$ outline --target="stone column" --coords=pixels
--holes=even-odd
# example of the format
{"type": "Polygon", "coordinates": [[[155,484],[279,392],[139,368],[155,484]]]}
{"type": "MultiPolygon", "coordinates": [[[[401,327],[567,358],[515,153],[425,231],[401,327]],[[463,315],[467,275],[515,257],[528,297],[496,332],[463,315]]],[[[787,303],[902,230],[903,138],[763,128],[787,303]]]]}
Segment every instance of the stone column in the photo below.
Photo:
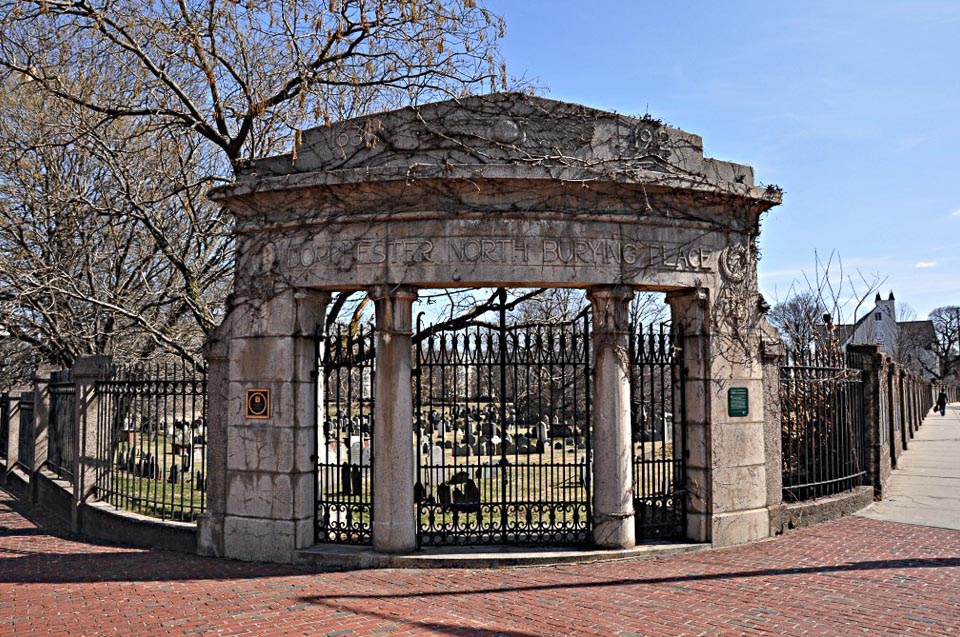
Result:
{"type": "Polygon", "coordinates": [[[913,394],[914,396],[914,402],[918,427],[922,426],[925,414],[925,411],[922,404],[921,395],[922,397],[921,390],[922,384],[921,379],[918,373],[914,372],[913,380],[914,390],[913,394]]]}
{"type": "Polygon", "coordinates": [[[905,441],[914,437],[914,432],[912,424],[909,420],[909,415],[906,406],[906,395],[903,369],[899,364],[895,364],[895,381],[897,385],[897,394],[898,410],[900,419],[903,424],[905,441]]]}
{"type": "Polygon", "coordinates": [[[899,403],[897,378],[895,365],[890,358],[885,358],[885,366],[887,377],[888,415],[890,422],[891,430],[894,435],[894,440],[893,444],[896,450],[892,455],[894,462],[907,447],[907,439],[905,435],[898,405],[899,403]]]}
{"type": "Polygon", "coordinates": [[[767,507],[777,507],[782,504],[783,497],[782,490],[782,442],[783,438],[782,431],[780,395],[780,369],[786,354],[784,345],[778,330],[765,319],[761,321],[762,337],[762,351],[764,398],[764,438],[766,473],[767,507]]]}
{"type": "Polygon", "coordinates": [[[711,511],[712,483],[711,434],[710,419],[711,399],[709,378],[710,370],[710,334],[708,294],[705,289],[670,293],[666,294],[666,302],[670,305],[674,326],[684,330],[684,343],[681,355],[686,372],[684,389],[687,409],[687,453],[685,465],[687,501],[687,536],[693,540],[703,542],[709,541],[711,537],[711,511]]]}
{"type": "Polygon", "coordinates": [[[891,472],[890,446],[886,441],[886,431],[888,427],[884,417],[884,407],[883,376],[885,372],[884,357],[878,345],[850,345],[847,350],[861,354],[863,363],[863,389],[865,445],[867,450],[867,471],[876,496],[881,495],[891,472]]]}
{"type": "Polygon", "coordinates": [[[886,454],[889,458],[891,470],[897,468],[897,460],[900,450],[899,435],[895,427],[895,421],[892,410],[892,397],[890,383],[890,372],[887,359],[881,355],[877,369],[880,405],[879,404],[881,423],[884,433],[882,437],[887,448],[886,454]]]}
{"type": "Polygon", "coordinates": [[[416,523],[414,513],[414,488],[413,479],[415,467],[413,440],[413,411],[411,385],[412,325],[412,305],[417,296],[416,291],[405,287],[378,286],[369,292],[375,302],[376,322],[376,372],[374,394],[374,429],[372,445],[373,491],[372,541],[374,550],[386,553],[404,553],[416,549],[416,523]]]}
{"type": "MultiPolygon", "coordinates": [[[[224,556],[238,559],[291,562],[295,551],[314,544],[316,435],[316,353],[315,332],[322,319],[329,296],[323,292],[299,291],[287,288],[273,291],[266,297],[235,297],[220,334],[229,338],[228,348],[229,358],[225,413],[214,407],[214,413],[226,422],[225,455],[216,450],[223,442],[213,430],[225,423],[209,422],[213,445],[209,474],[223,477],[222,488],[214,477],[209,506],[213,515],[201,532],[201,551],[214,554],[221,549],[224,556]],[[268,390],[270,404],[267,413],[247,413],[247,390],[268,390]],[[219,517],[222,514],[222,529],[218,529],[219,517]]],[[[212,385],[216,390],[218,380],[212,379],[212,385]]],[[[211,393],[212,401],[221,398],[211,393]]]]}
{"type": "Polygon", "coordinates": [[[81,507],[95,487],[96,474],[99,467],[110,462],[109,449],[106,458],[99,458],[98,441],[104,440],[105,430],[109,428],[109,422],[101,423],[99,416],[99,404],[96,388],[96,381],[108,379],[112,370],[112,358],[108,356],[88,356],[76,359],[72,371],[76,393],[74,423],[76,427],[73,440],[73,456],[76,460],[73,478],[73,494],[71,512],[71,527],[74,532],[79,532],[81,527],[81,507]]]}
{"type": "Polygon", "coordinates": [[[204,352],[207,368],[206,443],[206,471],[205,476],[206,512],[197,518],[198,531],[197,536],[198,554],[217,557],[224,557],[223,528],[226,505],[227,434],[229,426],[229,336],[223,333],[226,321],[205,344],[204,352]]]}
{"type": "Polygon", "coordinates": [[[51,401],[50,390],[50,377],[56,368],[50,365],[40,365],[33,375],[34,409],[32,437],[33,454],[31,472],[31,501],[35,504],[38,500],[38,477],[41,467],[47,461],[49,445],[49,425],[51,401]]]}
{"type": "MultiPolygon", "coordinates": [[[[18,461],[19,451],[20,397],[23,390],[18,388],[14,388],[8,393],[9,399],[7,441],[6,439],[7,449],[5,472],[9,472],[18,461]]],[[[1,481],[6,476],[0,476],[1,481]]]]}
{"type": "Polygon", "coordinates": [[[770,509],[767,504],[764,421],[763,367],[760,352],[760,327],[754,306],[733,307],[754,300],[754,296],[722,304],[722,310],[714,307],[711,298],[714,290],[694,289],[666,294],[675,325],[684,330],[684,363],[686,367],[687,443],[688,536],[699,541],[711,541],[714,546],[730,545],[768,537],[770,532],[770,509]],[[730,388],[746,389],[748,395],[747,416],[731,416],[727,406],[730,388]],[[741,309],[744,313],[739,317],[731,314],[741,309]]]}
{"type": "Polygon", "coordinates": [[[635,533],[630,398],[629,324],[629,305],[634,293],[630,288],[623,286],[593,287],[588,292],[593,314],[593,352],[594,374],[593,401],[593,541],[596,546],[614,548],[628,548],[635,545],[635,533]]]}

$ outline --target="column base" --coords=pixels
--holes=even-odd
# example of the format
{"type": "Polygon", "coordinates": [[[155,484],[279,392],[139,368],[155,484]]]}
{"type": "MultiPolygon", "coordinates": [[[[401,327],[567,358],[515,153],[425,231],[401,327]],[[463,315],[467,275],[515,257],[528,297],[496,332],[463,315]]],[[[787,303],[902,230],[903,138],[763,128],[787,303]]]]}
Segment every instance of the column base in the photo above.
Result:
{"type": "Polygon", "coordinates": [[[292,564],[293,553],[296,549],[296,523],[291,520],[278,520],[263,518],[251,518],[226,515],[223,520],[223,547],[224,557],[246,561],[260,561],[292,564]]]}
{"type": "Polygon", "coordinates": [[[603,548],[622,549],[633,548],[636,544],[634,512],[624,514],[601,516],[595,517],[592,537],[594,545],[603,548]]]}
{"type": "Polygon", "coordinates": [[[770,534],[770,510],[766,507],[754,509],[713,515],[712,520],[712,533],[711,542],[714,547],[728,546],[745,543],[767,538],[770,534]]]}
{"type": "Polygon", "coordinates": [[[224,515],[215,515],[209,513],[197,516],[197,554],[209,557],[224,557],[223,540],[223,533],[224,515]]]}
{"type": "Polygon", "coordinates": [[[410,524],[385,522],[378,523],[374,521],[371,527],[373,550],[380,553],[397,554],[409,553],[417,549],[416,534],[415,530],[410,524]]]}

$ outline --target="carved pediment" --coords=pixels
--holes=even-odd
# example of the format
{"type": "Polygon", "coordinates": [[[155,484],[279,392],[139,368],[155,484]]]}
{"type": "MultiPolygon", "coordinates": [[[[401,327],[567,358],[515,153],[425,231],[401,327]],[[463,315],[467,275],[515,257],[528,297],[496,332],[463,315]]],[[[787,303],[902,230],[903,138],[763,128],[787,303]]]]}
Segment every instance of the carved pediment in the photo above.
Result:
{"type": "Polygon", "coordinates": [[[554,176],[564,179],[597,179],[623,182],[644,181],[641,175],[651,173],[698,177],[752,186],[752,171],[747,167],[704,159],[701,138],[648,117],[633,117],[519,93],[497,93],[429,104],[371,115],[305,131],[295,153],[253,161],[240,172],[239,181],[287,175],[362,169],[394,174],[397,170],[435,175],[438,169],[455,175],[459,168],[469,168],[473,174],[503,178],[554,176]]]}

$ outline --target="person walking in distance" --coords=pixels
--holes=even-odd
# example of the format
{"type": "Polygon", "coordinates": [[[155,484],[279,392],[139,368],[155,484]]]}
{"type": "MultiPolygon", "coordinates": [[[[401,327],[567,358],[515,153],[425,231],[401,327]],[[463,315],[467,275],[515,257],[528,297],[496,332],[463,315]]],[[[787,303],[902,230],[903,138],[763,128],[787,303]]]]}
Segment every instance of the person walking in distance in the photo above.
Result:
{"type": "Polygon", "coordinates": [[[947,395],[945,391],[941,389],[938,396],[936,406],[934,411],[940,410],[941,416],[944,416],[947,402],[947,395]]]}

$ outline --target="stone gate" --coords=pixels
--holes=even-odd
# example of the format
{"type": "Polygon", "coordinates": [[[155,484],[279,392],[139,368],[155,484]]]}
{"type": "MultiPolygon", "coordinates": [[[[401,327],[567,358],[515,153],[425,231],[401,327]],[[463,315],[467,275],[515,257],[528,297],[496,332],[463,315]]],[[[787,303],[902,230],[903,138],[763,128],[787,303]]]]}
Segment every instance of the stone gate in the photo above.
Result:
{"type": "Polygon", "coordinates": [[[314,541],[317,446],[315,335],[334,291],[366,290],[377,308],[372,543],[375,551],[400,554],[416,548],[411,360],[412,306],[419,289],[457,287],[573,287],[586,289],[593,311],[593,544],[623,549],[634,545],[626,308],[636,290],[666,291],[674,322],[686,334],[682,353],[688,429],[685,490],[688,538],[723,545],[766,537],[769,533],[760,332],[762,304],[756,281],[756,246],[761,213],[780,202],[779,189],[755,187],[751,168],[703,157],[701,138],[650,118],[636,118],[521,94],[501,93],[402,109],[303,132],[295,153],[250,162],[231,184],[210,193],[236,217],[238,264],[227,316],[208,352],[210,371],[208,514],[200,522],[201,551],[236,558],[286,562],[314,541]]]}

